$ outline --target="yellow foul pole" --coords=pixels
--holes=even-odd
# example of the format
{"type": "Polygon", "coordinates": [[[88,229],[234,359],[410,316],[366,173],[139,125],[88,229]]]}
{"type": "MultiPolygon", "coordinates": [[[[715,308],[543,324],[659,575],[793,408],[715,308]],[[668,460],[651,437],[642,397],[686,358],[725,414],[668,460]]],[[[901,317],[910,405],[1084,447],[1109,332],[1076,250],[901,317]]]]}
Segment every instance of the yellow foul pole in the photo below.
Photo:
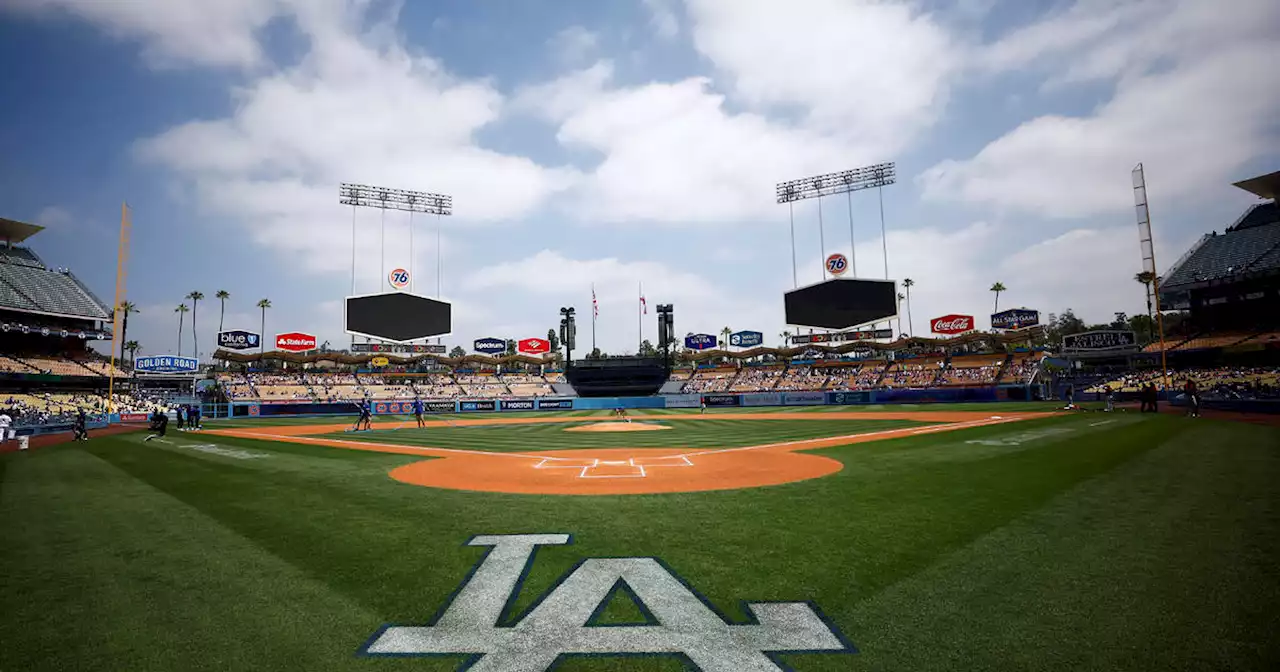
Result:
{"type": "Polygon", "coordinates": [[[1139,163],[1131,172],[1141,249],[1143,260],[1143,270],[1149,273],[1153,279],[1151,290],[1154,294],[1156,313],[1160,340],[1161,358],[1161,376],[1164,388],[1168,393],[1169,383],[1167,361],[1167,350],[1159,298],[1159,276],[1156,263],[1143,165],[1139,163]]]}
{"type": "Polygon", "coordinates": [[[117,368],[117,353],[120,352],[123,322],[126,317],[121,307],[126,300],[126,276],[131,224],[130,211],[127,203],[122,203],[117,260],[116,286],[113,307],[113,329],[109,376],[108,413],[117,413],[114,394],[114,381],[117,368]]]}

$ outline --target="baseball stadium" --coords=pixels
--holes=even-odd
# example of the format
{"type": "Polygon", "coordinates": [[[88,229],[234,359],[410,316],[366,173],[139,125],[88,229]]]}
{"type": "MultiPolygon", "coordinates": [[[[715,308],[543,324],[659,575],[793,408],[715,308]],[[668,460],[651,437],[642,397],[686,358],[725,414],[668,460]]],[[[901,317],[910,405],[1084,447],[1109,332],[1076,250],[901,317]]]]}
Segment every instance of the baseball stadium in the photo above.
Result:
{"type": "Polygon", "coordinates": [[[991,331],[975,331],[972,315],[936,318],[929,339],[842,324],[886,322],[899,312],[880,282],[839,278],[784,293],[789,322],[804,326],[769,348],[759,332],[675,335],[675,305],[657,306],[659,346],[638,356],[574,359],[576,312],[565,307],[547,338],[485,338],[446,354],[435,335],[449,332],[449,304],[403,291],[346,298],[351,348],[321,351],[309,333],[279,333],[271,351],[258,332],[222,331],[212,363],[179,357],[138,357],[126,334],[128,312],[105,302],[70,271],[48,267],[29,245],[40,227],[6,219],[2,276],[6,452],[0,458],[4,536],[4,669],[131,669],[749,670],[1270,669],[1279,658],[1276,492],[1280,441],[1280,219],[1273,174],[1241,183],[1264,198],[1220,234],[1206,235],[1148,286],[1165,329],[1098,324],[1071,334],[1027,308],[993,314],[991,331]]]}

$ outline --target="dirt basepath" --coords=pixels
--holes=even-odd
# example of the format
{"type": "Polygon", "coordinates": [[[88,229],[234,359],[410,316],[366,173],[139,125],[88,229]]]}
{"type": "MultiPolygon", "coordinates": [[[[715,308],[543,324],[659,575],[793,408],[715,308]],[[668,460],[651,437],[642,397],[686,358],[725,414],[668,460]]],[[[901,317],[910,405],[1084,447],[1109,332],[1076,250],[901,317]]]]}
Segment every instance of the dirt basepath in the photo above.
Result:
{"type": "MultiPolygon", "coordinates": [[[[410,464],[392,470],[389,476],[402,482],[429,487],[469,491],[555,495],[609,495],[687,492],[735,489],[775,485],[822,477],[838,471],[844,466],[837,460],[800,451],[1007,423],[1052,415],[1048,413],[1021,413],[994,415],[985,412],[915,412],[794,414],[787,413],[663,416],[662,421],[715,419],[747,422],[772,419],[801,420],[817,419],[878,420],[901,419],[936,422],[940,424],[732,448],[609,448],[510,453],[387,444],[357,440],[307,436],[344,430],[348,425],[265,427],[205,431],[210,434],[439,458],[410,464]]],[[[600,418],[487,418],[457,422],[463,426],[533,424],[572,421],[601,424],[600,418]]],[[[433,426],[448,426],[438,420],[433,426]]]]}

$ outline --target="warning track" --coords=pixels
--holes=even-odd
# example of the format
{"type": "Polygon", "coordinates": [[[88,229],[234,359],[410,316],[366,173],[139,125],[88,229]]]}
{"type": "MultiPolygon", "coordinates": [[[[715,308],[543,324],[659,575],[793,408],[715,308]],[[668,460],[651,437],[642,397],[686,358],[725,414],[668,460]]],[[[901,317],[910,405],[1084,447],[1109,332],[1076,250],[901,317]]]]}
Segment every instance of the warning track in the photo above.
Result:
{"type": "MultiPolygon", "coordinates": [[[[398,481],[427,487],[484,492],[560,495],[610,495],[666,493],[737,489],[781,484],[822,477],[841,470],[841,461],[801,451],[1006,423],[1052,415],[1048,413],[1008,413],[997,416],[980,412],[925,411],[921,412],[743,413],[726,414],[653,416],[665,422],[788,420],[913,420],[940,424],[723,449],[651,448],[612,448],[513,453],[412,446],[314,436],[343,431],[349,424],[265,427],[211,430],[205,434],[288,442],[436,458],[394,468],[389,475],[398,481]]],[[[513,425],[578,422],[601,423],[600,418],[549,418],[483,418],[428,422],[427,427],[513,425]]]]}

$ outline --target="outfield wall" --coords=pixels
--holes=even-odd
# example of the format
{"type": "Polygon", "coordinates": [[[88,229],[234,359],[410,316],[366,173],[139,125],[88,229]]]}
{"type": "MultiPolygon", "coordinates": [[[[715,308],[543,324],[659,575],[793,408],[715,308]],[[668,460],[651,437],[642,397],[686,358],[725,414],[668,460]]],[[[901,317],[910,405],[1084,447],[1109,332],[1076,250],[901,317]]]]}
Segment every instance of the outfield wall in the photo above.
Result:
{"type": "MultiPolygon", "coordinates": [[[[490,413],[544,411],[569,411],[627,409],[681,409],[698,408],[705,404],[709,408],[753,408],[912,403],[984,402],[1022,400],[1026,397],[1010,391],[1015,388],[952,388],[919,390],[915,389],[833,392],[809,391],[688,394],[636,397],[504,399],[423,401],[427,414],[452,413],[490,413]]],[[[351,415],[357,412],[356,402],[318,403],[305,402],[235,402],[230,407],[206,405],[206,417],[237,417],[261,417],[351,415]]],[[[413,401],[376,401],[372,408],[374,415],[403,415],[412,413],[413,401]]],[[[1025,388],[1016,388],[1016,392],[1025,392],[1025,388]]]]}

